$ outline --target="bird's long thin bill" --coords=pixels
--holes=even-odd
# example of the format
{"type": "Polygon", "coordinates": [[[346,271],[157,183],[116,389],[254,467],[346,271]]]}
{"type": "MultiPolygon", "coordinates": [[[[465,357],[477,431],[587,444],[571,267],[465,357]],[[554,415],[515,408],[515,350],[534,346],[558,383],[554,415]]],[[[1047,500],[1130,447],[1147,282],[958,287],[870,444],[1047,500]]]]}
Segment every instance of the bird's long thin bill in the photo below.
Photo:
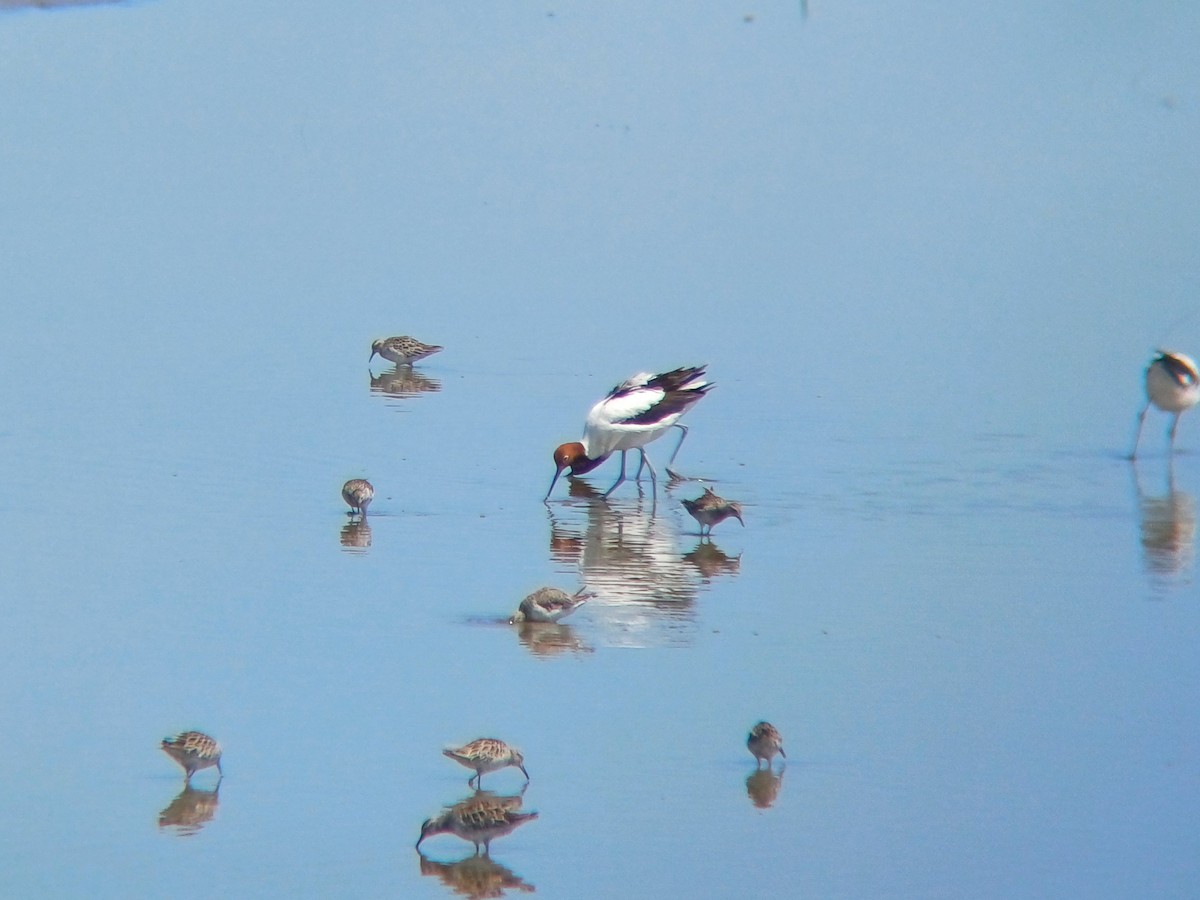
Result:
{"type": "Polygon", "coordinates": [[[553,478],[550,486],[544,498],[544,500],[548,499],[552,492],[560,475],[561,475],[562,469],[558,468],[553,478]]]}

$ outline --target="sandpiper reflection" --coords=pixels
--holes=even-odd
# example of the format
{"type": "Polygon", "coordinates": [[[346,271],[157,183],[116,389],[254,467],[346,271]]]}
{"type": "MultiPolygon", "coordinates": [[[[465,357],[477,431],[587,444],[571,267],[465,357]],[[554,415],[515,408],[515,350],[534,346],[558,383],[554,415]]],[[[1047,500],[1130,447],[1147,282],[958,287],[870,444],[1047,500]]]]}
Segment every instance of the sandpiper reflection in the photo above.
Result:
{"type": "Polygon", "coordinates": [[[178,836],[189,836],[198,832],[214,818],[219,802],[218,796],[219,786],[211,790],[202,790],[194,788],[188,783],[184,788],[159,815],[158,828],[178,836]]]}
{"type": "Polygon", "coordinates": [[[1163,493],[1151,494],[1145,489],[1139,464],[1133,464],[1134,482],[1139,509],[1144,567],[1153,585],[1164,589],[1190,584],[1192,580],[1195,551],[1196,519],[1196,502],[1193,494],[1176,489],[1173,465],[1168,461],[1163,493]]]}
{"type": "Polygon", "coordinates": [[[456,895],[478,900],[503,897],[506,892],[534,893],[536,888],[522,879],[510,869],[485,855],[471,855],[454,862],[441,862],[430,859],[423,854],[419,854],[420,870],[421,875],[436,877],[456,895]]]}
{"type": "Polygon", "coordinates": [[[762,809],[770,808],[776,801],[782,784],[784,772],[782,768],[777,772],[767,768],[758,768],[746,778],[746,788],[747,794],[755,807],[762,809]]]}
{"type": "Polygon", "coordinates": [[[395,398],[413,398],[425,393],[439,392],[442,387],[440,380],[423,375],[408,365],[401,365],[376,375],[370,375],[370,391],[375,394],[379,394],[395,398]]]}
{"type": "Polygon", "coordinates": [[[589,604],[590,617],[610,645],[641,646],[690,643],[695,626],[694,602],[701,581],[678,547],[678,531],[668,516],[655,515],[653,495],[602,499],[576,479],[571,479],[568,502],[547,506],[550,523],[550,553],[557,562],[577,565],[580,582],[596,595],[589,604]]]}
{"type": "Polygon", "coordinates": [[[698,543],[695,548],[683,556],[684,561],[693,566],[700,574],[703,582],[707,584],[721,575],[737,575],[740,570],[741,554],[730,556],[706,537],[698,543]]]}
{"type": "Polygon", "coordinates": [[[566,653],[594,653],[594,648],[589,645],[568,624],[525,621],[513,626],[520,644],[536,657],[547,658],[566,653]]]}
{"type": "Polygon", "coordinates": [[[340,534],[340,543],[343,549],[348,552],[363,554],[371,547],[372,540],[371,535],[371,527],[365,518],[350,520],[342,528],[340,534]]]}

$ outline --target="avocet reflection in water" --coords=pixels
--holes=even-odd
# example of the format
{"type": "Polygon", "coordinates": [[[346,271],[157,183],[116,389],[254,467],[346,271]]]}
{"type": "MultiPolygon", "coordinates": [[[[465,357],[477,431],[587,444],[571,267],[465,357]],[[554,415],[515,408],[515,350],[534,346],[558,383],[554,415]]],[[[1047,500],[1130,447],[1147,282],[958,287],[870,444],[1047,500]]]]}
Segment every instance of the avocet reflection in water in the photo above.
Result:
{"type": "Polygon", "coordinates": [[[1169,590],[1193,583],[1196,525],[1196,502],[1193,494],[1176,488],[1173,464],[1167,461],[1162,493],[1147,493],[1140,465],[1135,463],[1132,468],[1139,512],[1144,567],[1153,587],[1159,590],[1169,590]]]}
{"type": "Polygon", "coordinates": [[[652,496],[604,500],[593,487],[577,479],[571,479],[568,502],[547,506],[550,525],[550,555],[555,562],[577,568],[579,582],[596,595],[587,606],[588,618],[603,633],[605,642],[615,646],[690,645],[696,628],[694,604],[699,590],[711,575],[706,575],[704,565],[716,566],[708,570],[736,572],[738,565],[714,547],[698,565],[694,551],[681,552],[677,523],[657,510],[652,496]]]}

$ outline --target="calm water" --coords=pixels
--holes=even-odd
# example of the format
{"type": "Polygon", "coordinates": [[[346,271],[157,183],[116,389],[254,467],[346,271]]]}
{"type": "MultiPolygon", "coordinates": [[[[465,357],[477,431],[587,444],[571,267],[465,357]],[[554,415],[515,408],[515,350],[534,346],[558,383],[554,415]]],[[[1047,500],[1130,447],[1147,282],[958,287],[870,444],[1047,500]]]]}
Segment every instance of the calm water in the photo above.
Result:
{"type": "MultiPolygon", "coordinates": [[[[1195,557],[1200,413],[1184,419],[1173,466],[1164,458],[1164,417],[1151,417],[1140,464],[1126,463],[1143,366],[1158,343],[1199,353],[1200,11],[1181,5],[1011,3],[966,13],[940,4],[778,3],[697,10],[694,4],[410,5],[290,3],[282,9],[150,1],[0,12],[0,282],[3,286],[0,531],[4,893],[14,896],[486,896],[1189,897],[1200,877],[1200,659],[1195,557]],[[677,501],[701,493],[696,482],[620,490],[607,505],[561,483],[545,505],[553,446],[578,435],[589,404],[630,373],[705,361],[718,388],[694,410],[677,467],[746,505],[746,528],[727,521],[705,542],[677,501]],[[520,802],[540,817],[493,844],[490,861],[449,835],[413,848],[422,820],[471,793],[439,748],[488,734],[522,747],[532,781],[520,802]],[[183,728],[204,728],[225,745],[224,782],[199,772],[189,792],[157,741],[183,728]],[[598,595],[560,628],[503,625],[522,595],[545,582],[598,595]],[[371,338],[404,332],[447,347],[409,373],[367,361],[371,338]],[[789,757],[782,776],[755,775],[744,734],[761,717],[781,728],[789,757]],[[338,492],[346,478],[366,476],[379,492],[365,526],[349,522],[338,492]]],[[[513,768],[486,777],[489,790],[514,797],[523,779],[513,768]]],[[[602,491],[616,475],[612,462],[585,480],[602,491]]]]}

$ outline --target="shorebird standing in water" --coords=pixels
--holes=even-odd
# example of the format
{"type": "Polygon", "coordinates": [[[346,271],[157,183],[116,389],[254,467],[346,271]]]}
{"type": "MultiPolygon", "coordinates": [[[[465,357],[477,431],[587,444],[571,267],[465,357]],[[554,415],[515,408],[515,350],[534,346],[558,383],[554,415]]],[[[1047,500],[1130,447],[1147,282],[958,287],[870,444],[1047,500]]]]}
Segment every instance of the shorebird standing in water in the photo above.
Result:
{"type": "Polygon", "coordinates": [[[190,783],[190,779],[195,772],[215,766],[223,778],[220,762],[222,751],[217,741],[205,734],[197,731],[188,731],[162,740],[160,748],[185,769],[185,783],[190,783]]]}
{"type": "Polygon", "coordinates": [[[786,758],[780,733],[773,725],[765,721],[759,721],[751,730],[747,739],[747,747],[754,756],[760,768],[764,760],[769,769],[773,758],[777,753],[786,758]]]}
{"type": "Polygon", "coordinates": [[[441,346],[427,344],[409,336],[395,336],[375,340],[372,344],[372,349],[369,364],[376,354],[399,366],[409,365],[445,349],[441,346]]]}
{"type": "Polygon", "coordinates": [[[586,589],[581,589],[572,596],[559,589],[550,587],[543,587],[524,598],[519,605],[519,609],[509,620],[509,624],[516,624],[524,622],[555,623],[571,614],[595,594],[586,593],[586,589]]]}
{"type": "Polygon", "coordinates": [[[419,852],[423,840],[439,834],[452,834],[474,844],[477,856],[482,845],[484,855],[490,854],[490,843],[493,839],[509,834],[520,825],[538,817],[537,811],[523,812],[519,810],[521,798],[497,797],[485,791],[447,809],[437,816],[423,822],[416,846],[419,852]]]}
{"type": "Polygon", "coordinates": [[[444,749],[442,754],[468,768],[475,770],[476,774],[469,779],[468,785],[480,786],[482,774],[511,766],[519,768],[529,782],[529,775],[523,764],[523,756],[519,751],[500,740],[491,738],[480,738],[461,747],[444,749]]]}
{"type": "Polygon", "coordinates": [[[615,452],[621,452],[621,469],[618,479],[603,496],[608,497],[625,479],[625,457],[627,451],[635,449],[640,453],[639,478],[642,464],[649,469],[654,490],[657,484],[655,469],[646,456],[644,447],[661,436],[673,426],[683,431],[667,465],[673,461],[687,433],[687,427],[679,423],[680,417],[715,385],[704,380],[705,366],[677,368],[662,374],[640,373],[623,382],[592,407],[587,417],[582,441],[562,444],[553,453],[557,471],[546,496],[548,498],[564,468],[572,475],[584,474],[597,467],[615,452]]]}
{"type": "Polygon", "coordinates": [[[370,482],[364,479],[351,479],[345,483],[342,489],[342,496],[351,509],[351,515],[356,513],[365,517],[368,505],[372,502],[374,495],[374,489],[370,482]]]}
{"type": "Polygon", "coordinates": [[[706,487],[705,492],[702,496],[693,500],[683,499],[681,503],[689,513],[701,526],[701,536],[710,535],[713,527],[731,516],[736,518],[744,527],[741,504],[737,502],[729,501],[716,495],[710,487],[706,487]]]}
{"type": "Polygon", "coordinates": [[[1200,401],[1200,372],[1195,361],[1185,354],[1160,350],[1146,369],[1145,380],[1147,402],[1138,415],[1138,422],[1134,445],[1129,456],[1131,460],[1135,459],[1146,414],[1151,404],[1165,412],[1174,413],[1169,432],[1169,453],[1174,453],[1174,442],[1180,416],[1200,401]]]}

